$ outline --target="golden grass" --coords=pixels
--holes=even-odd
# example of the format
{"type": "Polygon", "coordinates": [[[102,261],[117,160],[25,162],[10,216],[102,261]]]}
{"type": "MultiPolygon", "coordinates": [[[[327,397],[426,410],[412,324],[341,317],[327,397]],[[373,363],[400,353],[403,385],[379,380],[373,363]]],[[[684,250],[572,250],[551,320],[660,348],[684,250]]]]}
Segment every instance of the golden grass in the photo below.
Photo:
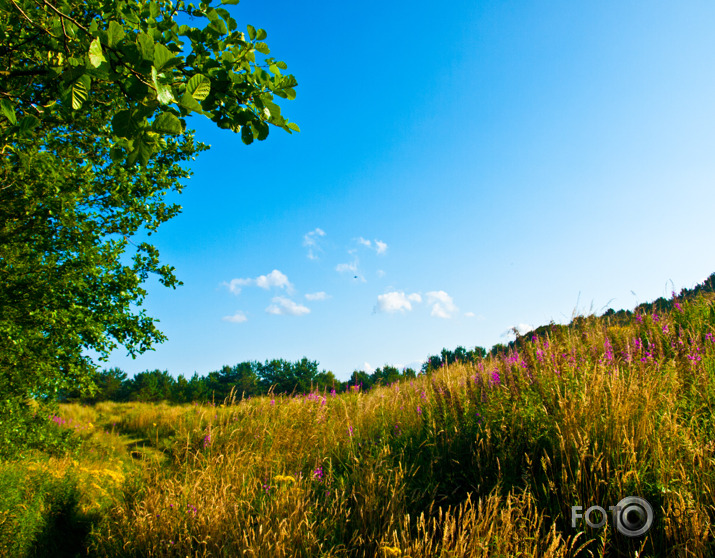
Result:
{"type": "Polygon", "coordinates": [[[706,556],[714,550],[712,522],[715,514],[715,434],[704,394],[715,393],[715,348],[705,335],[714,331],[710,300],[702,299],[686,306],[687,317],[672,315],[625,326],[587,318],[581,327],[524,343],[504,357],[489,357],[475,367],[458,364],[401,384],[377,388],[369,393],[316,393],[306,397],[270,396],[216,405],[123,404],[103,403],[94,407],[62,406],[62,416],[93,426],[82,433],[106,458],[95,461],[84,451],[79,463],[46,463],[49,475],[74,467],[90,497],[113,497],[90,537],[89,553],[97,556],[414,557],[530,556],[551,557],[600,556],[706,556]],[[645,536],[631,539],[618,534],[610,520],[602,530],[571,526],[571,505],[609,507],[630,494],[644,497],[654,506],[655,524],[645,536]],[[133,447],[145,446],[135,460],[126,460],[128,439],[133,447]],[[129,478],[144,479],[139,489],[121,491],[129,478]],[[651,358],[634,340],[650,338],[651,358]],[[692,349],[675,349],[680,339],[692,349]],[[107,455],[125,456],[112,462],[107,455]]]}

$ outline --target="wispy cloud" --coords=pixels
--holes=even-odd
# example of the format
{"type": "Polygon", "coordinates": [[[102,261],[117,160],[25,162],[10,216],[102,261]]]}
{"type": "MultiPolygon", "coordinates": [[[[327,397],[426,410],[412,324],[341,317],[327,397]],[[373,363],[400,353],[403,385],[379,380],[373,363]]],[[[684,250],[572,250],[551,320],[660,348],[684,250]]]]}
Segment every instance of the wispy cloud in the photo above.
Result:
{"type": "Polygon", "coordinates": [[[222,285],[227,286],[231,293],[238,295],[241,291],[242,286],[250,285],[252,281],[251,279],[243,279],[235,278],[228,282],[223,282],[222,285]]]}
{"type": "Polygon", "coordinates": [[[326,292],[321,291],[322,292],[310,293],[305,294],[305,298],[308,300],[313,301],[318,301],[325,300],[331,297],[325,293],[326,292]]]}
{"type": "Polygon", "coordinates": [[[465,312],[465,317],[475,317],[475,313],[473,312],[465,312]]]}
{"type": "Polygon", "coordinates": [[[242,311],[237,311],[234,315],[221,317],[223,321],[225,321],[233,323],[239,323],[246,322],[248,318],[246,316],[242,311]]]}
{"type": "Polygon", "coordinates": [[[377,254],[384,254],[387,250],[388,246],[385,242],[375,239],[373,242],[360,236],[357,240],[358,243],[362,245],[375,250],[377,254]]]}
{"type": "Polygon", "coordinates": [[[375,240],[375,247],[377,254],[383,254],[387,251],[388,245],[384,242],[377,240],[375,240]]]}
{"type": "Polygon", "coordinates": [[[445,291],[439,290],[441,291],[433,291],[426,293],[427,303],[432,306],[431,315],[438,318],[448,319],[452,317],[458,310],[451,297],[445,291]]]}
{"type": "Polygon", "coordinates": [[[244,286],[257,286],[266,290],[273,288],[283,288],[289,293],[293,293],[293,287],[286,275],[276,269],[266,275],[262,275],[255,278],[235,278],[228,282],[221,283],[228,287],[231,293],[238,295],[244,286]]]}
{"type": "Polygon", "coordinates": [[[366,281],[363,275],[359,270],[359,259],[355,254],[351,263],[341,263],[336,266],[336,271],[342,274],[348,274],[353,275],[355,279],[358,279],[362,282],[366,282],[366,281]]]}
{"type": "Polygon", "coordinates": [[[318,259],[316,252],[321,252],[322,250],[318,244],[319,238],[326,236],[326,232],[319,228],[317,228],[309,232],[304,235],[303,246],[308,247],[308,252],[307,257],[312,260],[318,259]]]}
{"type": "Polygon", "coordinates": [[[275,315],[292,315],[297,316],[310,313],[310,309],[305,306],[298,304],[287,298],[281,296],[272,298],[272,304],[266,308],[266,312],[275,315]]]}
{"type": "Polygon", "coordinates": [[[423,300],[420,295],[416,293],[407,295],[401,291],[393,291],[378,296],[376,311],[390,313],[412,311],[412,302],[419,303],[423,300]]]}
{"type": "Polygon", "coordinates": [[[349,272],[356,273],[358,268],[358,259],[356,258],[350,263],[342,263],[337,265],[335,269],[341,273],[349,272]]]}

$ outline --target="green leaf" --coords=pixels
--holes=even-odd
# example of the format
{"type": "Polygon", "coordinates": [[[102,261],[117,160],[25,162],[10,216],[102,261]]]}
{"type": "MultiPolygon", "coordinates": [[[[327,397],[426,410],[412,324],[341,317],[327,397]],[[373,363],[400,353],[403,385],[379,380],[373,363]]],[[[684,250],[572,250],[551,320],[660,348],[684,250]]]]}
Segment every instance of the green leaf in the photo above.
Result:
{"type": "Polygon", "coordinates": [[[169,104],[175,102],[171,88],[165,85],[157,85],[157,98],[161,104],[169,104]]]}
{"type": "Polygon", "coordinates": [[[151,37],[144,33],[140,33],[137,37],[137,44],[140,53],[143,59],[148,61],[153,62],[154,50],[154,42],[151,37]]]}
{"type": "Polygon", "coordinates": [[[221,4],[232,5],[237,5],[239,2],[239,0],[222,0],[221,4]]]}
{"type": "Polygon", "coordinates": [[[269,133],[269,126],[265,122],[259,121],[251,122],[251,126],[254,137],[260,141],[264,140],[268,137],[269,133]]]}
{"type": "Polygon", "coordinates": [[[267,36],[267,32],[263,29],[258,29],[256,35],[256,39],[260,41],[264,40],[267,36]]]}
{"type": "Polygon", "coordinates": [[[291,129],[297,132],[300,132],[300,129],[297,124],[296,124],[292,122],[287,122],[287,126],[291,129]]]}
{"type": "Polygon", "coordinates": [[[118,23],[114,21],[110,21],[107,30],[107,39],[109,47],[113,47],[119,43],[124,38],[125,34],[123,27],[118,23]]]}
{"type": "Polygon", "coordinates": [[[248,145],[252,143],[254,139],[253,133],[252,133],[250,125],[245,125],[241,127],[241,138],[244,144],[248,145]]]}
{"type": "Polygon", "coordinates": [[[298,85],[297,81],[293,75],[289,75],[281,78],[276,84],[279,88],[290,88],[294,87],[298,85]]]}
{"type": "Polygon", "coordinates": [[[179,101],[179,105],[189,110],[196,112],[202,112],[202,108],[198,101],[186,90],[183,95],[179,101]]]}
{"type": "Polygon", "coordinates": [[[257,42],[254,44],[254,48],[259,52],[265,55],[269,54],[270,53],[270,49],[269,48],[265,43],[261,42],[257,42]]]}
{"type": "Polygon", "coordinates": [[[249,37],[251,40],[255,40],[256,38],[256,29],[251,25],[247,25],[247,29],[248,31],[249,37]]]}
{"type": "Polygon", "coordinates": [[[281,74],[280,70],[276,64],[271,64],[269,67],[269,69],[272,73],[280,76],[281,74]]]}
{"type": "Polygon", "coordinates": [[[290,88],[287,88],[282,91],[286,94],[286,98],[290,100],[294,100],[296,97],[296,93],[294,89],[290,88]]]}
{"type": "Polygon", "coordinates": [[[209,95],[211,87],[210,79],[200,74],[193,75],[187,83],[187,91],[198,101],[203,101],[209,95]]]}
{"type": "Polygon", "coordinates": [[[152,129],[157,132],[161,133],[176,134],[180,134],[183,129],[180,121],[173,113],[165,112],[157,116],[152,123],[152,129]]]}
{"type": "Polygon", "coordinates": [[[165,84],[160,81],[164,76],[164,74],[158,74],[156,68],[152,66],[151,72],[154,85],[156,89],[157,99],[161,104],[167,104],[175,102],[171,88],[171,87],[165,84]]]}
{"type": "Polygon", "coordinates": [[[11,124],[15,125],[17,122],[16,116],[14,108],[12,104],[9,100],[5,99],[0,99],[0,109],[5,117],[9,120],[11,124]]]}
{"type": "Polygon", "coordinates": [[[154,66],[158,69],[162,69],[166,64],[168,62],[174,58],[173,54],[167,47],[160,43],[155,43],[154,48],[153,61],[154,59],[154,66]]]}
{"type": "Polygon", "coordinates": [[[136,143],[136,145],[126,160],[131,166],[137,159],[142,166],[147,166],[147,165],[154,150],[152,138],[143,134],[136,143]]]}
{"type": "Polygon", "coordinates": [[[86,101],[91,84],[91,78],[85,74],[79,77],[72,87],[72,108],[76,110],[80,109],[85,100],[86,101]]]}
{"type": "Polygon", "coordinates": [[[90,63],[94,68],[98,68],[103,62],[107,62],[103,54],[101,45],[100,41],[98,37],[93,39],[90,45],[89,52],[89,59],[90,63]]]}
{"type": "Polygon", "coordinates": [[[19,125],[21,133],[25,133],[30,131],[39,125],[40,121],[38,118],[32,115],[29,115],[24,117],[19,121],[19,125]]]}
{"type": "Polygon", "coordinates": [[[116,145],[114,145],[110,150],[110,157],[114,163],[118,163],[122,161],[124,157],[123,152],[120,146],[116,145]]]}
{"type": "Polygon", "coordinates": [[[124,110],[117,113],[112,120],[112,132],[117,136],[127,138],[133,138],[139,128],[136,122],[132,117],[130,110],[124,110]]]}
{"type": "Polygon", "coordinates": [[[277,67],[283,70],[286,70],[288,66],[287,65],[285,62],[281,61],[277,61],[275,64],[277,67]]]}

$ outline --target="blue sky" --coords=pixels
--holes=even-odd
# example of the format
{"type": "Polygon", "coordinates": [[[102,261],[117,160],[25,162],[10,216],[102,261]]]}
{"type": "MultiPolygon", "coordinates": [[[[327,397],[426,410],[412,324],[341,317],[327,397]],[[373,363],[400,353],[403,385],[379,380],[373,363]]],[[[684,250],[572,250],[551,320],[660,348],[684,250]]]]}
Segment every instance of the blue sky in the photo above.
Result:
{"type": "Polygon", "coordinates": [[[244,146],[237,135],[214,128],[208,120],[193,119],[198,138],[213,146],[193,163],[194,175],[177,201],[184,211],[152,236],[164,263],[172,265],[185,285],[174,291],[151,282],[145,308],[170,340],[134,360],[115,350],[108,364],[133,373],[156,368],[187,376],[250,360],[310,358],[345,381],[354,369],[371,369],[386,364],[415,366],[443,348],[489,346],[506,340],[510,327],[569,321],[573,313],[628,308],[698,283],[715,271],[715,183],[715,5],[711,2],[560,1],[488,2],[454,0],[441,3],[421,1],[307,2],[245,0],[231,9],[238,24],[266,28],[273,57],[285,61],[299,82],[296,101],[282,101],[283,114],[302,128],[292,136],[274,127],[267,141],[244,146]]]}

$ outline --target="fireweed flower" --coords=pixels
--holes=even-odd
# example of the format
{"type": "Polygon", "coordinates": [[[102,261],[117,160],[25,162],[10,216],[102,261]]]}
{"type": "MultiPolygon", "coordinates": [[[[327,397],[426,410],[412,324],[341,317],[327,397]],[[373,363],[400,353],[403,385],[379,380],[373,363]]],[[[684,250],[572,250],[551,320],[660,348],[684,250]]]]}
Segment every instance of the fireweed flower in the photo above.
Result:
{"type": "Polygon", "coordinates": [[[417,406],[417,414],[420,415],[422,414],[422,410],[420,406],[417,406]]]}
{"type": "Polygon", "coordinates": [[[322,466],[319,466],[314,470],[312,475],[314,480],[322,481],[324,475],[323,471],[322,466]]]}
{"type": "Polygon", "coordinates": [[[614,361],[614,357],[613,348],[608,338],[606,338],[604,343],[605,353],[606,359],[610,362],[614,361]]]}
{"type": "Polygon", "coordinates": [[[496,369],[492,372],[491,377],[491,381],[493,385],[499,385],[500,383],[500,377],[498,369],[496,369]]]}

